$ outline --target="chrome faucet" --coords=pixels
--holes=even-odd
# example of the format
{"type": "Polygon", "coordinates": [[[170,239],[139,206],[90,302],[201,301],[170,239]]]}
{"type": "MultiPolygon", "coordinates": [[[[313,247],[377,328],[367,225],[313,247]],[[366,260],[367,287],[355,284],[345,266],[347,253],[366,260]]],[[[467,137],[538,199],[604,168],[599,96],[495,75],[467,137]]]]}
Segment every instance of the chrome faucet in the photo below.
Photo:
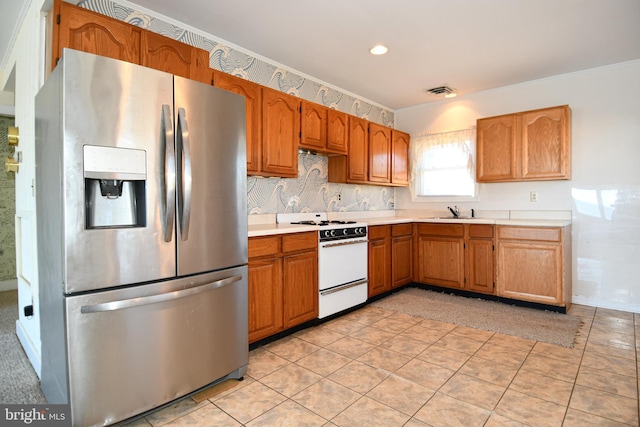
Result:
{"type": "Polygon", "coordinates": [[[459,210],[457,206],[454,206],[454,208],[452,208],[448,206],[448,210],[451,212],[455,219],[459,217],[459,210]]]}

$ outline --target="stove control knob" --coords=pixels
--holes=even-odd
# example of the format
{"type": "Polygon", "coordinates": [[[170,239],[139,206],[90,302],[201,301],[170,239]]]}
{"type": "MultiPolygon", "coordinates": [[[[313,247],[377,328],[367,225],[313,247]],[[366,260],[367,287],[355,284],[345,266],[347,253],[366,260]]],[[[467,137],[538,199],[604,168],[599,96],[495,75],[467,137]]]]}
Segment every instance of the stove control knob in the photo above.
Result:
{"type": "Polygon", "coordinates": [[[330,230],[330,233],[333,238],[335,235],[335,230],[330,230]]]}
{"type": "Polygon", "coordinates": [[[343,235],[347,235],[348,231],[346,228],[341,231],[343,231],[343,235]]]}
{"type": "Polygon", "coordinates": [[[327,230],[325,230],[324,233],[323,232],[325,238],[328,237],[329,237],[329,231],[327,230]]]}

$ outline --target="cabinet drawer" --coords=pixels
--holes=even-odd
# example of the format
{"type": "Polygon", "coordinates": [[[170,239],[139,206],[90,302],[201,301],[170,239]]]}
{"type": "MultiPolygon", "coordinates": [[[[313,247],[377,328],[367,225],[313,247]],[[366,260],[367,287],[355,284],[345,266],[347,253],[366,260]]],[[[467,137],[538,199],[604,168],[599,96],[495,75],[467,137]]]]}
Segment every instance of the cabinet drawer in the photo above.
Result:
{"type": "Polygon", "coordinates": [[[391,226],[392,230],[392,236],[402,236],[411,235],[412,233],[412,225],[411,223],[408,223],[404,224],[396,224],[391,226]]]}
{"type": "Polygon", "coordinates": [[[560,242],[562,237],[562,229],[558,227],[551,228],[535,227],[525,227],[503,226],[498,227],[498,239],[520,240],[543,241],[560,242]]]}
{"type": "Polygon", "coordinates": [[[255,237],[249,238],[248,243],[248,256],[250,259],[260,257],[273,255],[277,255],[280,251],[280,236],[270,236],[268,237],[255,237]]]}
{"type": "Polygon", "coordinates": [[[469,227],[469,237],[474,238],[493,238],[494,227],[493,225],[485,224],[470,224],[469,227]]]}
{"type": "Polygon", "coordinates": [[[381,225],[379,226],[374,226],[368,227],[368,232],[369,238],[370,240],[375,239],[383,239],[389,236],[391,227],[388,225],[381,225]]]}
{"type": "Polygon", "coordinates": [[[450,223],[444,224],[422,223],[418,225],[418,234],[421,235],[451,236],[458,237],[464,237],[464,224],[456,224],[450,223]]]}
{"type": "Polygon", "coordinates": [[[283,252],[292,252],[304,250],[313,250],[317,249],[318,241],[318,234],[315,232],[307,232],[305,233],[298,233],[283,235],[282,238],[282,248],[283,252]]]}

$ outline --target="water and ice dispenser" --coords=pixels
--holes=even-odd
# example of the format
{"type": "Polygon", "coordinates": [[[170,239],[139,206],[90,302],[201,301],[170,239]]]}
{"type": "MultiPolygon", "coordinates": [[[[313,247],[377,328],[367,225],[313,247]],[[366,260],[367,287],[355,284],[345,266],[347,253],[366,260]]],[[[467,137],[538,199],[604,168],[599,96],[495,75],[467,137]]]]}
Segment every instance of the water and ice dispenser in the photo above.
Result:
{"type": "Polygon", "coordinates": [[[147,177],[146,154],[144,150],[85,145],[83,149],[85,189],[85,221],[87,229],[131,227],[144,227],[146,219],[146,181],[147,177]]]}

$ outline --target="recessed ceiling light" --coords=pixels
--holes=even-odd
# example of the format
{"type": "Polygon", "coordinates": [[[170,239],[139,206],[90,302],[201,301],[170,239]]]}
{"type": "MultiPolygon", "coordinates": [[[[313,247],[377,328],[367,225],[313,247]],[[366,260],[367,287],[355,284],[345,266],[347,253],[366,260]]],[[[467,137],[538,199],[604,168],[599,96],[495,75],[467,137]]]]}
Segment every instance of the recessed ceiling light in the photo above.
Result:
{"type": "Polygon", "coordinates": [[[370,53],[374,55],[382,55],[388,52],[388,48],[385,46],[380,44],[375,46],[370,49],[370,53]]]}

